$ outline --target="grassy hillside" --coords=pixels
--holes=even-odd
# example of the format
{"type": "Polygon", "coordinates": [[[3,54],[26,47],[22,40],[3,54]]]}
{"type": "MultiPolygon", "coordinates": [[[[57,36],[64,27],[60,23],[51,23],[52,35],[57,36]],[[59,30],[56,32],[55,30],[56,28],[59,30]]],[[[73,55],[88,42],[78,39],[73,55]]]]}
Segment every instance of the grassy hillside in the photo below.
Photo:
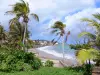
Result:
{"type": "Polygon", "coordinates": [[[78,72],[73,70],[70,70],[62,68],[52,68],[54,67],[51,68],[46,67],[39,69],[39,70],[27,72],[20,72],[8,73],[0,72],[0,75],[83,75],[82,72],[78,72]]]}

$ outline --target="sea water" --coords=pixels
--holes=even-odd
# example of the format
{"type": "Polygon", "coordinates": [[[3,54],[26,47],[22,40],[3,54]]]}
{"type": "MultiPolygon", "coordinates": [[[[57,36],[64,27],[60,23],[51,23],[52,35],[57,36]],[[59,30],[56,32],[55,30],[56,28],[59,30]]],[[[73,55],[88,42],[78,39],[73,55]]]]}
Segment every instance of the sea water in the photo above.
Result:
{"type": "MultiPolygon", "coordinates": [[[[38,48],[38,50],[45,52],[49,54],[51,54],[57,57],[63,58],[63,55],[62,44],[56,44],[58,45],[48,46],[38,48]]],[[[70,48],[70,46],[66,44],[64,44],[64,48],[65,58],[68,59],[76,59],[76,58],[75,54],[76,50],[70,48]]]]}

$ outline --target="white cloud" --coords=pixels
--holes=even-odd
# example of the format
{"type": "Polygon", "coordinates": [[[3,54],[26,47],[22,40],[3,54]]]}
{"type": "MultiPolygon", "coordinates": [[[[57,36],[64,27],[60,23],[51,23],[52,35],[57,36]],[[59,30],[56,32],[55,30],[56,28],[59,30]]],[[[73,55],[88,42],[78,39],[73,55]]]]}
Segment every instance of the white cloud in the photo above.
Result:
{"type": "MultiPolygon", "coordinates": [[[[34,12],[38,14],[40,18],[40,21],[43,21],[47,18],[53,18],[55,15],[58,19],[59,18],[65,15],[65,14],[69,14],[67,13],[82,9],[90,7],[95,7],[95,0],[86,0],[88,1],[82,0],[69,0],[71,1],[67,0],[62,0],[64,1],[60,0],[24,0],[28,2],[29,2],[30,8],[32,13],[33,12],[34,12]]],[[[9,20],[11,18],[5,18],[4,13],[12,8],[8,5],[16,4],[14,3],[20,1],[18,0],[1,0],[0,3],[0,17],[1,15],[2,19],[0,19],[0,21],[3,21],[8,22],[4,20],[7,19],[9,20]]]]}
{"type": "MultiPolygon", "coordinates": [[[[29,2],[30,6],[31,12],[37,13],[39,16],[40,20],[40,24],[47,19],[51,19],[51,21],[38,27],[38,25],[36,30],[36,27],[35,26],[35,30],[39,31],[37,32],[40,34],[35,35],[36,36],[42,35],[42,37],[45,33],[47,35],[46,32],[46,31],[43,30],[46,29],[51,26],[54,22],[58,20],[62,20],[63,17],[65,17],[65,21],[64,22],[67,26],[68,29],[71,30],[74,35],[72,36],[76,36],[77,33],[80,32],[79,26],[77,25],[80,25],[80,18],[85,17],[90,17],[92,13],[99,12],[100,10],[100,9],[93,8],[95,7],[95,0],[25,0],[29,2]],[[75,14],[71,15],[67,15],[71,12],[72,13],[74,12],[75,14]],[[77,13],[78,12],[75,13],[76,10],[77,11],[79,10],[83,10],[77,13]]],[[[4,26],[5,24],[5,27],[9,25],[8,24],[9,19],[13,18],[10,16],[5,16],[4,13],[12,8],[8,5],[15,4],[13,3],[20,1],[18,0],[1,0],[0,3],[0,23],[1,21],[4,26]]],[[[34,30],[34,26],[31,26],[29,27],[33,29],[31,30],[34,30]]],[[[33,23],[29,25],[31,25],[34,23],[30,22],[33,23]]],[[[33,35],[34,37],[34,33],[33,35]]],[[[47,37],[49,36],[45,36],[47,37]]]]}
{"type": "Polygon", "coordinates": [[[68,12],[73,12],[74,11],[84,9],[84,8],[95,7],[95,0],[86,0],[88,1],[84,0],[69,0],[71,1],[67,0],[62,0],[64,1],[60,0],[30,0],[29,2],[30,4],[31,12],[36,12],[39,16],[41,21],[42,20],[43,20],[48,17],[54,17],[55,16],[59,18],[60,17],[65,16],[63,15],[70,13],[68,12]]]}
{"type": "MultiPolygon", "coordinates": [[[[85,9],[81,11],[74,13],[76,14],[70,15],[65,16],[65,21],[64,19],[63,23],[66,24],[66,31],[71,31],[71,34],[69,38],[69,43],[72,42],[70,43],[77,41],[75,40],[79,40],[78,34],[83,31],[89,31],[94,32],[92,27],[86,25],[86,23],[81,22],[81,20],[79,19],[84,18],[88,18],[93,19],[93,18],[92,14],[99,13],[100,13],[100,8],[87,8],[89,9],[85,9]]],[[[59,20],[62,20],[59,18],[53,18],[53,20],[52,18],[46,27],[46,25],[42,25],[45,27],[43,29],[45,30],[45,28],[50,28],[51,26],[52,24],[53,26],[53,23],[59,20]]],[[[51,34],[47,32],[49,31],[45,32],[47,31],[43,31],[41,34],[42,36],[46,35],[50,35],[51,34]]]]}
{"type": "Polygon", "coordinates": [[[100,8],[88,8],[90,9],[86,9],[79,12],[75,14],[66,16],[65,19],[65,24],[67,25],[66,29],[67,31],[67,29],[71,31],[71,34],[70,39],[74,41],[73,39],[79,39],[78,36],[79,33],[86,30],[86,31],[90,31],[93,32],[93,29],[86,25],[85,23],[81,22],[81,20],[79,19],[84,18],[89,18],[93,19],[93,18],[92,14],[99,13],[100,13],[100,8]]]}

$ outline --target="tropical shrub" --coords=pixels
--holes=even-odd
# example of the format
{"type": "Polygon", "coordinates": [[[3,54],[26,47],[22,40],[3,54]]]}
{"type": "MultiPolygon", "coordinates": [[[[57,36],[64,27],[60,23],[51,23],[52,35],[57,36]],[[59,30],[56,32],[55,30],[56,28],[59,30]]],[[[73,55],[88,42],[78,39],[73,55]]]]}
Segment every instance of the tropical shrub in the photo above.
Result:
{"type": "Polygon", "coordinates": [[[92,75],[92,65],[90,64],[85,64],[84,67],[84,71],[83,75],[92,75]]]}
{"type": "Polygon", "coordinates": [[[45,62],[45,66],[48,67],[53,67],[54,64],[53,61],[48,60],[45,62]]]}
{"type": "Polygon", "coordinates": [[[99,66],[100,66],[100,52],[98,52],[96,59],[93,60],[97,63],[94,65],[99,66]]]}
{"type": "Polygon", "coordinates": [[[98,51],[94,49],[90,48],[92,49],[83,49],[76,52],[77,59],[78,59],[81,64],[83,64],[88,60],[92,60],[96,59],[96,58],[98,51]]]}
{"type": "Polygon", "coordinates": [[[31,71],[32,69],[31,65],[28,64],[23,62],[24,61],[18,61],[16,64],[16,70],[19,71],[31,71]]]}
{"type": "Polygon", "coordinates": [[[69,47],[70,45],[71,49],[79,50],[82,49],[89,49],[91,47],[90,44],[78,44],[74,45],[70,44],[69,47]]]}
{"type": "Polygon", "coordinates": [[[78,50],[77,57],[78,59],[83,66],[84,64],[84,75],[92,75],[92,69],[91,60],[92,60],[96,59],[98,52],[97,50],[93,49],[83,49],[79,51],[78,50]],[[90,62],[87,62],[88,61],[90,62]]]}
{"type": "Polygon", "coordinates": [[[0,63],[0,70],[3,71],[8,71],[6,72],[15,71],[28,71],[38,69],[42,66],[41,60],[35,56],[35,54],[22,51],[23,50],[14,50],[10,49],[13,51],[8,50],[10,51],[8,51],[5,49],[2,50],[4,51],[0,50],[1,51],[0,54],[0,60],[1,58],[0,63]]]}
{"type": "Polygon", "coordinates": [[[31,65],[32,65],[33,69],[39,69],[42,65],[41,60],[40,59],[36,57],[31,65]]]}

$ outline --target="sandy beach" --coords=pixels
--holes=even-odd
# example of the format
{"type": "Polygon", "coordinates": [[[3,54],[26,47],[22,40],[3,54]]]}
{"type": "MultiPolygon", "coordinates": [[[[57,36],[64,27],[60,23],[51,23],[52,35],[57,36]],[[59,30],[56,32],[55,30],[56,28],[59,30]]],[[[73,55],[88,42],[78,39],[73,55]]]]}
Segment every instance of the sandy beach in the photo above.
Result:
{"type": "Polygon", "coordinates": [[[71,66],[76,66],[77,64],[77,63],[70,59],[65,59],[63,64],[62,59],[62,58],[54,56],[54,55],[47,53],[43,51],[37,50],[39,49],[31,48],[33,49],[29,49],[28,52],[30,52],[35,53],[37,57],[39,57],[42,61],[43,62],[47,61],[45,60],[50,60],[54,62],[54,67],[58,67],[71,66]]]}
{"type": "Polygon", "coordinates": [[[41,51],[37,49],[32,48],[34,49],[29,49],[29,53],[30,52],[36,53],[37,56],[41,58],[49,59],[54,60],[60,60],[62,59],[51,54],[47,53],[43,51],[41,51]]]}

